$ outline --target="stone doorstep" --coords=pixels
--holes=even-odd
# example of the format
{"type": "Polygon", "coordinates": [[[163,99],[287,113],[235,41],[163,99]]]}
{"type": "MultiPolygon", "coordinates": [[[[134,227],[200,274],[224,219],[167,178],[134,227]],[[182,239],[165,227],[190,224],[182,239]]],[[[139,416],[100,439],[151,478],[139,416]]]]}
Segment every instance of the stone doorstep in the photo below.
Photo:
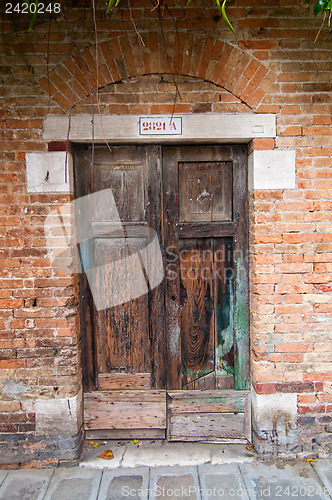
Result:
{"type": "Polygon", "coordinates": [[[139,466],[148,467],[173,466],[190,466],[208,463],[212,464],[237,463],[252,461],[257,457],[256,452],[247,450],[245,444],[230,444],[232,445],[177,442],[169,442],[161,440],[139,440],[139,444],[133,444],[132,441],[115,440],[99,441],[89,441],[101,445],[95,448],[86,442],[83,454],[79,464],[80,468],[113,469],[120,467],[131,468],[139,466]],[[98,457],[105,449],[111,449],[114,455],[114,459],[107,461],[98,457]]]}

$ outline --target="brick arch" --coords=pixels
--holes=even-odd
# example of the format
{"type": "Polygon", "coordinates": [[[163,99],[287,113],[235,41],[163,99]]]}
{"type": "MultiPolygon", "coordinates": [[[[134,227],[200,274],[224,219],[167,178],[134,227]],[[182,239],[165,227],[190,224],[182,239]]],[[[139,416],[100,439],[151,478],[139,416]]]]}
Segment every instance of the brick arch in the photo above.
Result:
{"type": "MultiPolygon", "coordinates": [[[[173,33],[167,37],[166,48],[160,32],[151,32],[142,35],[145,46],[141,44],[135,34],[126,34],[100,43],[98,53],[98,83],[99,89],[108,84],[120,82],[125,79],[142,75],[172,73],[195,77],[216,84],[230,92],[251,108],[256,109],[275,80],[277,75],[253,56],[241,49],[218,39],[179,32],[178,39],[173,33]]],[[[96,48],[92,45],[58,65],[38,82],[59,105],[66,112],[96,89],[97,83],[96,58],[96,48]]]]}

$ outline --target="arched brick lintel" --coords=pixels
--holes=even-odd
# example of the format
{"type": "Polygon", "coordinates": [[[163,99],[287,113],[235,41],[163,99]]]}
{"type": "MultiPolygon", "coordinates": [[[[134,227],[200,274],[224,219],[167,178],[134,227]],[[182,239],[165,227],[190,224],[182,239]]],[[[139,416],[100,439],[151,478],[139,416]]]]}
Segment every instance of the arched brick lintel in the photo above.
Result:
{"type": "Polygon", "coordinates": [[[157,74],[172,73],[195,77],[216,84],[230,92],[255,111],[270,87],[278,76],[266,66],[243,50],[230,44],[214,38],[182,33],[168,37],[168,43],[165,47],[161,34],[157,32],[142,34],[145,46],[139,42],[136,34],[126,34],[100,43],[97,52],[95,46],[89,47],[55,67],[38,82],[66,113],[76,104],[99,88],[112,83],[116,83],[132,77],[149,74],[157,74]],[[98,84],[97,81],[97,61],[98,63],[98,84]]]}

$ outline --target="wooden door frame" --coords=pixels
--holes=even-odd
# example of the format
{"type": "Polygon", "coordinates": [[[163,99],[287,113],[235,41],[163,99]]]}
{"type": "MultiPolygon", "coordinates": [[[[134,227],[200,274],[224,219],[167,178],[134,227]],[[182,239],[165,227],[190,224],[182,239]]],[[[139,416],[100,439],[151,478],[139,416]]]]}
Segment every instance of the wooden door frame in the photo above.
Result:
{"type": "MultiPolygon", "coordinates": [[[[247,181],[248,173],[247,162],[248,154],[246,145],[225,145],[206,148],[202,145],[197,146],[166,146],[163,152],[164,233],[163,249],[172,248],[175,254],[179,256],[179,239],[177,235],[177,225],[181,226],[177,220],[172,220],[173,216],[171,208],[178,205],[178,162],[221,161],[233,161],[233,221],[222,227],[214,236],[223,237],[232,236],[234,240],[234,347],[235,390],[241,390],[248,389],[250,384],[249,348],[250,342],[249,317],[249,264],[248,260],[249,244],[248,217],[248,194],[247,181]],[[218,149],[218,156],[213,154],[218,149]]],[[[167,313],[165,317],[165,327],[167,347],[167,390],[178,390],[181,386],[181,375],[182,371],[181,360],[181,335],[179,322],[180,290],[179,273],[176,279],[170,279],[170,271],[171,263],[168,259],[165,251],[165,309],[167,313]]]]}

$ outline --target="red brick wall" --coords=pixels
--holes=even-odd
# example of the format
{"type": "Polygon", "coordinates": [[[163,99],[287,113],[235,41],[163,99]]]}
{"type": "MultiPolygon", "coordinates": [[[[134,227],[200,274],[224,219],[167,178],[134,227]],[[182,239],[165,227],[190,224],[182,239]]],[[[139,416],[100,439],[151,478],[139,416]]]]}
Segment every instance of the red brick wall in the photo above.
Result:
{"type": "Polygon", "coordinates": [[[47,256],[43,223],[54,206],[70,200],[68,195],[27,194],[25,153],[48,150],[48,144],[42,137],[43,119],[49,114],[65,114],[73,104],[73,113],[91,113],[91,102],[97,114],[95,91],[97,84],[96,58],[99,65],[98,75],[100,108],[101,113],[126,114],[170,113],[173,108],[175,92],[171,71],[175,73],[181,97],[176,100],[175,113],[230,112],[275,113],[277,121],[277,138],[255,139],[250,146],[254,150],[291,149],[296,151],[296,189],[253,191],[250,210],[251,268],[250,274],[251,296],[252,380],[258,395],[297,393],[298,409],[297,454],[331,452],[332,370],[331,316],[332,310],[332,262],[331,221],[332,217],[331,48],[327,30],[323,29],[316,43],[315,38],[320,25],[302,1],[284,0],[230,2],[228,13],[236,32],[234,36],[218,17],[212,0],[209,8],[204,0],[194,0],[191,8],[184,8],[185,2],[168,2],[172,15],[166,10],[162,21],[164,36],[157,28],[158,19],[146,0],[134,0],[131,12],[146,46],[140,45],[127,9],[115,9],[110,19],[105,20],[103,11],[97,12],[99,51],[96,57],[93,25],[82,8],[68,12],[66,21],[39,24],[32,33],[15,33],[8,17],[3,17],[3,43],[1,50],[0,126],[1,130],[0,211],[0,373],[2,401],[0,405],[0,448],[4,450],[15,439],[18,451],[11,461],[50,460],[52,456],[47,443],[44,455],[33,448],[39,439],[34,429],[33,402],[41,398],[53,399],[70,397],[78,393],[81,383],[77,277],[60,274],[53,270],[47,256]],[[174,18],[177,25],[178,37],[174,29],[174,18]]]}

